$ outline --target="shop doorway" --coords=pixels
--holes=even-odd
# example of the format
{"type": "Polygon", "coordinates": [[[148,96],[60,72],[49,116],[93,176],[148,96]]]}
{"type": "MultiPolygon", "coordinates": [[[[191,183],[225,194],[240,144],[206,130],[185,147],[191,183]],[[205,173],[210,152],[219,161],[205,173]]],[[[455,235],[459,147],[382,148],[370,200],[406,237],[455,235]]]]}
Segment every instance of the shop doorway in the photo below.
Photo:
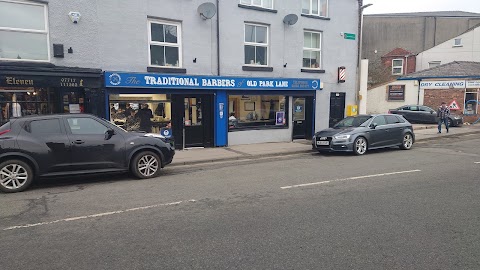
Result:
{"type": "Polygon", "coordinates": [[[213,147],[213,100],[211,95],[172,95],[172,119],[173,133],[175,140],[175,145],[176,149],[180,149],[194,147],[213,147]]]}
{"type": "Polygon", "coordinates": [[[293,139],[311,139],[312,135],[313,125],[313,97],[293,97],[293,109],[292,113],[293,127],[293,139]]]}
{"type": "Polygon", "coordinates": [[[329,123],[329,127],[333,127],[334,125],[345,117],[345,97],[346,97],[345,93],[331,93],[330,98],[330,108],[329,123]]]}

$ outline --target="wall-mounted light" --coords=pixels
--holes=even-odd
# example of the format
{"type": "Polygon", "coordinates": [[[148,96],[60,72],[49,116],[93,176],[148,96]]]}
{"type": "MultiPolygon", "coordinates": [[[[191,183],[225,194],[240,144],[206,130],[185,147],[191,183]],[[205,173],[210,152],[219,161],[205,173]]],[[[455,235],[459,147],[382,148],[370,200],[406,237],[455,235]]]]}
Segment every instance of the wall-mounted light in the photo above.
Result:
{"type": "Polygon", "coordinates": [[[80,21],[81,16],[80,12],[78,12],[70,11],[68,15],[73,23],[76,24],[80,21]]]}
{"type": "Polygon", "coordinates": [[[193,63],[196,63],[197,62],[197,58],[194,58],[193,61],[193,63]]]}
{"type": "Polygon", "coordinates": [[[284,68],[286,68],[288,63],[286,63],[282,66],[284,66],[284,68]]]}

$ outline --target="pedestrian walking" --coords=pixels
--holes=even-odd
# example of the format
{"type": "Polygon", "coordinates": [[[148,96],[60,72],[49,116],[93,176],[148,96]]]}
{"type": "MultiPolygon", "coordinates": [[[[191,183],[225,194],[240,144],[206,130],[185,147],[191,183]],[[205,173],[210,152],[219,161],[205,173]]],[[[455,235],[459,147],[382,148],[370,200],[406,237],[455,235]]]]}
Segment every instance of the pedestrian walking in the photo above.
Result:
{"type": "Polygon", "coordinates": [[[439,135],[441,132],[442,122],[445,126],[447,134],[449,131],[449,127],[448,122],[450,114],[450,110],[447,106],[445,102],[442,102],[442,104],[437,111],[438,123],[438,131],[439,135]]]}

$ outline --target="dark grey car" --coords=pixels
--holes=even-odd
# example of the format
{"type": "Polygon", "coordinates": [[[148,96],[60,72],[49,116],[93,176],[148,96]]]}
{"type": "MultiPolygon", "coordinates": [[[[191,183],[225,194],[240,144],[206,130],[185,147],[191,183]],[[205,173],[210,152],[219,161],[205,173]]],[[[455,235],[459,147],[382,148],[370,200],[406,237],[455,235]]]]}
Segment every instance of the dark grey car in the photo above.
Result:
{"type": "MultiPolygon", "coordinates": [[[[389,110],[389,113],[394,114],[402,115],[405,119],[413,123],[436,124],[438,123],[438,119],[436,110],[426,106],[420,105],[406,105],[395,109],[389,110]]],[[[461,126],[463,123],[463,117],[454,113],[450,113],[452,114],[448,118],[448,125],[452,127],[455,126],[461,126]]]]}
{"type": "Polygon", "coordinates": [[[374,149],[399,146],[402,149],[408,150],[412,148],[415,138],[413,127],[406,119],[399,115],[391,115],[363,115],[348,117],[339,122],[332,128],[326,129],[316,133],[312,140],[312,147],[320,152],[330,152],[335,151],[352,152],[358,155],[364,155],[368,149],[374,149]]]}

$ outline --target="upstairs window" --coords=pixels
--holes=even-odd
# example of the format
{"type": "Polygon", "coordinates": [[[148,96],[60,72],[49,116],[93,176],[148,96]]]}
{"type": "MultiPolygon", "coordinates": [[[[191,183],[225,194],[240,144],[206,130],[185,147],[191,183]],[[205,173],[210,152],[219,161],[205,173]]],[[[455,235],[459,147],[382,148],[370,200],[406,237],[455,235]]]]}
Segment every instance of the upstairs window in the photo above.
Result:
{"type": "Polygon", "coordinates": [[[150,66],[171,67],[181,67],[182,60],[181,49],[181,24],[179,23],[153,21],[149,21],[149,50],[150,66]]]}
{"type": "Polygon", "coordinates": [[[326,17],[328,16],[328,0],[302,0],[302,14],[326,17]]]}
{"type": "Polygon", "coordinates": [[[392,75],[403,75],[403,59],[393,59],[392,62],[392,75]]]}
{"type": "Polygon", "coordinates": [[[49,61],[49,40],[48,31],[47,8],[46,4],[3,0],[0,0],[0,59],[6,60],[27,61],[49,61]]]}
{"type": "Polygon", "coordinates": [[[321,32],[317,32],[305,31],[304,34],[303,58],[303,68],[308,68],[317,69],[321,68],[321,32]]]}
{"type": "Polygon", "coordinates": [[[463,46],[462,41],[462,39],[461,38],[458,38],[454,39],[454,47],[459,47],[463,46]]]}
{"type": "Polygon", "coordinates": [[[269,9],[273,9],[273,0],[240,0],[240,3],[244,5],[253,6],[269,9]]]}
{"type": "Polygon", "coordinates": [[[268,35],[268,26],[249,24],[245,24],[244,50],[245,58],[244,65],[251,65],[268,66],[268,42],[269,44],[268,35]]]}
{"type": "Polygon", "coordinates": [[[433,68],[438,66],[441,65],[441,61],[432,61],[430,62],[429,63],[429,68],[433,68]]]}

